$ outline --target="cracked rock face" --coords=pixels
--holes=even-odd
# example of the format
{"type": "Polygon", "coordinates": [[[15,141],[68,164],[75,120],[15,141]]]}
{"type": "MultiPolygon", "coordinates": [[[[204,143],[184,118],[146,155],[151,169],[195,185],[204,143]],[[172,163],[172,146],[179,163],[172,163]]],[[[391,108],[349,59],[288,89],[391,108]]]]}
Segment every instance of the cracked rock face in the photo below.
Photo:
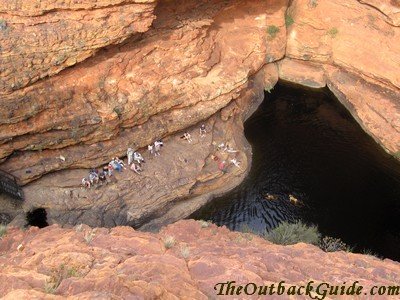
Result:
{"type": "Polygon", "coordinates": [[[327,253],[314,246],[301,243],[290,246],[275,245],[249,233],[231,232],[227,228],[191,220],[184,220],[168,226],[156,234],[140,232],[128,227],[102,228],[92,229],[85,225],[67,229],[55,225],[42,229],[34,228],[24,231],[11,228],[3,238],[0,247],[0,264],[1,268],[0,295],[3,299],[24,299],[28,298],[49,299],[125,299],[133,298],[148,299],[208,299],[217,297],[218,290],[213,289],[217,283],[235,281],[239,285],[251,282],[260,285],[268,285],[285,281],[285,286],[301,286],[312,280],[317,284],[323,282],[338,286],[345,282],[350,285],[357,280],[367,293],[373,285],[397,286],[400,279],[400,264],[387,259],[381,260],[373,256],[349,253],[344,251],[327,253]]]}
{"type": "Polygon", "coordinates": [[[360,1],[356,2],[344,1],[314,1],[316,5],[310,5],[311,1],[305,0],[294,0],[288,12],[294,20],[294,24],[288,29],[286,57],[301,62],[297,66],[291,62],[291,67],[285,70],[289,77],[292,68],[299,73],[303,69],[304,61],[318,64],[328,86],[348,109],[364,129],[390,153],[396,153],[400,148],[400,71],[400,44],[396,42],[400,37],[400,28],[398,22],[400,6],[396,1],[360,1]]]}
{"type": "Polygon", "coordinates": [[[0,194],[1,214],[11,217],[38,207],[46,208],[49,223],[71,224],[84,223],[94,226],[112,226],[124,224],[150,229],[186,216],[212,198],[232,188],[244,178],[250,165],[251,151],[243,135],[243,122],[262,100],[264,88],[271,90],[279,78],[311,87],[329,87],[365,130],[390,153],[395,154],[400,150],[400,72],[398,6],[392,1],[320,1],[296,0],[291,2],[284,0],[258,1],[252,0],[212,1],[88,0],[77,3],[61,1],[6,1],[0,5],[0,80],[0,168],[15,175],[24,186],[26,201],[20,206],[14,206],[6,196],[0,194]],[[124,156],[128,147],[144,150],[148,144],[162,137],[166,143],[160,158],[148,158],[141,177],[129,171],[117,175],[108,185],[87,191],[79,186],[88,169],[108,163],[113,156],[124,156]],[[222,174],[213,156],[222,160],[239,159],[243,166],[222,174]],[[217,152],[216,144],[227,143],[239,150],[236,158],[217,152]],[[190,146],[180,139],[184,131],[189,131],[196,139],[190,146]],[[198,139],[199,125],[206,123],[209,132],[203,140],[198,139]]]}
{"type": "Polygon", "coordinates": [[[0,71],[2,78],[0,82],[0,95],[4,96],[31,84],[42,78],[56,74],[62,70],[86,59],[102,48],[112,44],[118,44],[133,35],[147,31],[151,25],[154,18],[155,1],[115,0],[59,1],[22,1],[13,0],[0,2],[0,38],[1,48],[0,59],[2,63],[0,71]]]}
{"type": "MultiPolygon", "coordinates": [[[[54,222],[74,224],[83,222],[95,226],[113,226],[120,224],[143,225],[145,220],[167,211],[189,197],[202,196],[231,188],[246,174],[250,151],[243,137],[242,120],[261,103],[265,79],[274,85],[277,79],[277,71],[275,67],[264,73],[266,52],[274,61],[283,57],[285,41],[283,21],[286,1],[277,1],[272,5],[251,1],[192,1],[166,2],[159,3],[154,13],[157,17],[151,28],[138,40],[135,36],[122,45],[108,48],[89,59],[56,75],[14,92],[6,97],[0,111],[2,116],[0,158],[6,159],[0,167],[14,174],[24,183],[29,183],[25,189],[26,200],[20,210],[27,211],[40,206],[47,210],[50,223],[54,222]],[[113,157],[125,155],[127,147],[142,149],[158,138],[165,138],[166,143],[161,157],[147,162],[141,178],[128,171],[117,175],[110,184],[96,190],[84,191],[79,186],[82,177],[87,175],[87,168],[104,165],[113,157]],[[223,175],[216,162],[210,158],[216,151],[215,145],[228,142],[239,150],[238,155],[243,167],[223,175]],[[270,45],[265,34],[269,20],[283,26],[281,34],[270,45]],[[183,144],[179,138],[186,127],[192,132],[195,142],[191,145],[183,144]],[[203,141],[197,141],[199,121],[206,123],[209,133],[203,141]],[[43,177],[46,173],[64,170],[43,177]]],[[[193,207],[184,214],[177,212],[180,217],[191,213],[193,207]]],[[[10,207],[7,212],[12,213],[16,208],[10,207]]],[[[195,204],[204,203],[206,197],[195,204]]]]}

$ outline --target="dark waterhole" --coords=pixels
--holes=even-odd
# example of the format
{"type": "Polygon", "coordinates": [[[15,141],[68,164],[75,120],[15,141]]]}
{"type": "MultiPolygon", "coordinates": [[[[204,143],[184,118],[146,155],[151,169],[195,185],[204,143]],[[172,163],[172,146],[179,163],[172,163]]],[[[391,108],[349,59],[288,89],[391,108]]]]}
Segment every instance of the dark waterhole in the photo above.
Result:
{"type": "Polygon", "coordinates": [[[353,247],[355,251],[369,250],[381,256],[400,260],[400,164],[393,158],[387,154],[366,134],[334,96],[327,90],[311,91],[279,83],[270,94],[266,93],[264,102],[245,125],[245,134],[253,149],[253,164],[249,174],[242,184],[227,194],[213,201],[192,215],[191,218],[209,220],[219,225],[225,225],[234,230],[239,230],[245,225],[258,232],[273,228],[283,220],[293,221],[298,219],[317,225],[321,234],[337,237],[353,247]],[[289,201],[289,194],[303,202],[305,206],[296,206],[289,201]],[[268,194],[277,199],[273,200],[265,199],[268,194]]]}

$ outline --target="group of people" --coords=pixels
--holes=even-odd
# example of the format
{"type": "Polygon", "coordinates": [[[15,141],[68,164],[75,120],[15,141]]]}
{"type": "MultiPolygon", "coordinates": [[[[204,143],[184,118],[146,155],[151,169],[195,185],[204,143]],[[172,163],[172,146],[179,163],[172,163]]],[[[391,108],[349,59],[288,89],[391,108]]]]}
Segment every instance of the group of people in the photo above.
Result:
{"type": "MultiPolygon", "coordinates": [[[[127,168],[123,160],[118,157],[114,157],[110,162],[99,171],[96,169],[90,169],[88,177],[82,178],[82,186],[86,188],[90,188],[95,185],[107,183],[107,177],[113,176],[113,171],[122,172],[127,169],[127,168]]],[[[138,151],[134,151],[132,148],[128,148],[126,153],[127,157],[127,164],[130,169],[131,170],[140,175],[143,170],[142,165],[145,161],[142,155],[138,151]]],[[[162,140],[157,140],[153,143],[147,146],[150,155],[159,156],[161,148],[164,144],[162,140]]],[[[226,143],[217,144],[217,150],[223,152],[228,153],[228,157],[229,159],[229,154],[239,152],[226,143]]],[[[218,163],[218,167],[222,172],[226,173],[226,169],[228,165],[226,160],[223,160],[216,156],[211,157],[218,163]]],[[[199,128],[200,138],[204,138],[207,132],[206,127],[203,123],[199,128]]],[[[189,132],[185,132],[181,139],[185,139],[188,143],[192,143],[192,138],[189,132]]],[[[235,158],[233,158],[228,161],[235,166],[240,168],[240,162],[235,158]]]]}
{"type": "MultiPolygon", "coordinates": [[[[183,139],[187,141],[188,143],[192,143],[193,139],[192,141],[191,134],[189,132],[185,132],[183,136],[181,136],[181,139],[183,139]]],[[[200,138],[204,138],[206,135],[206,128],[204,124],[203,123],[200,127],[200,138]]]]}
{"type": "MultiPolygon", "coordinates": [[[[113,175],[113,171],[121,172],[127,169],[123,160],[117,157],[115,157],[110,161],[108,165],[103,167],[103,168],[100,172],[96,169],[90,169],[88,177],[82,178],[82,186],[86,188],[90,188],[95,185],[107,183],[107,177],[111,177],[113,175]]],[[[142,171],[142,165],[145,161],[142,155],[137,151],[135,151],[131,148],[127,148],[127,156],[128,164],[129,168],[137,174],[140,174],[142,171]]],[[[151,155],[158,156],[160,155],[160,151],[163,144],[162,140],[157,140],[152,144],[148,146],[148,150],[151,155]]]]}
{"type": "Polygon", "coordinates": [[[222,154],[227,152],[228,156],[227,160],[221,159],[217,156],[213,154],[212,159],[218,163],[218,169],[224,173],[226,173],[228,168],[229,164],[231,164],[239,168],[240,168],[240,162],[235,158],[237,157],[230,158],[230,155],[239,152],[239,151],[233,148],[227,143],[222,143],[218,145],[217,146],[217,150],[221,152],[222,154]]]}
{"type": "Polygon", "coordinates": [[[120,158],[116,157],[114,157],[109,163],[108,165],[103,167],[101,171],[99,171],[96,169],[90,169],[88,177],[84,177],[82,180],[82,186],[86,188],[90,188],[95,185],[107,183],[107,177],[111,177],[113,175],[113,171],[115,170],[121,173],[123,169],[126,169],[125,164],[120,158]]]}
{"type": "Polygon", "coordinates": [[[96,169],[91,169],[89,172],[89,173],[88,177],[84,177],[82,180],[82,186],[86,188],[90,188],[94,185],[101,184],[101,185],[107,182],[106,175],[111,176],[109,172],[111,171],[106,167],[104,167],[100,172],[96,169]]]}

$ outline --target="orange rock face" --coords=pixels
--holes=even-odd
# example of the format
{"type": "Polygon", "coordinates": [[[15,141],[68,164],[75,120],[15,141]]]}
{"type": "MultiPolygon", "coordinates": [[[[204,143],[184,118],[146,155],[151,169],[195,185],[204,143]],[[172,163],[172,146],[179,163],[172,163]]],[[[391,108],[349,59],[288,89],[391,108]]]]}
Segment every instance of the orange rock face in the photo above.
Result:
{"type": "MultiPolygon", "coordinates": [[[[368,292],[373,285],[397,286],[400,279],[400,264],[386,259],[382,260],[371,256],[342,252],[326,253],[314,246],[300,243],[292,246],[274,245],[256,236],[235,232],[203,222],[187,220],[178,222],[163,229],[157,234],[139,232],[127,227],[118,227],[111,229],[92,229],[86,226],[77,226],[72,229],[62,229],[55,225],[41,230],[34,228],[24,231],[13,229],[8,231],[0,243],[0,265],[2,269],[0,276],[0,296],[4,299],[38,298],[43,299],[61,299],[67,297],[71,299],[127,299],[131,298],[154,299],[205,299],[216,298],[219,291],[217,284],[235,280],[237,285],[251,283],[259,285],[270,285],[285,281],[285,287],[306,285],[311,280],[316,285],[323,282],[333,285],[340,285],[346,282],[349,286],[355,281],[364,288],[362,292],[368,292]],[[23,251],[16,251],[19,244],[25,245],[23,251]]],[[[363,299],[374,299],[372,297],[363,295],[363,299]]],[[[250,298],[241,293],[241,298],[250,298]]]]}
{"type": "Polygon", "coordinates": [[[264,89],[271,90],[279,78],[311,87],[329,87],[368,133],[392,155],[400,152],[400,46],[399,7],[394,1],[322,1],[300,0],[290,1],[284,0],[258,1],[252,0],[212,1],[88,0],[83,1],[4,1],[0,5],[0,95],[0,168],[15,175],[25,187],[26,202],[16,209],[5,196],[0,195],[0,212],[15,216],[37,207],[46,208],[50,223],[73,224],[82,222],[95,226],[112,226],[125,224],[146,226],[144,221],[156,218],[155,223],[160,224],[185,217],[196,208],[240,182],[245,176],[251,161],[251,152],[243,135],[243,122],[262,100],[264,89]],[[142,149],[158,138],[165,138],[169,143],[165,158],[150,163],[140,179],[129,174],[121,176],[108,186],[89,192],[81,190],[80,181],[89,168],[102,166],[115,156],[124,156],[128,147],[142,149]],[[228,141],[238,149],[243,168],[223,176],[210,157],[215,154],[217,144],[228,141]],[[208,123],[210,136],[189,148],[179,139],[185,129],[197,135],[200,122],[208,123]],[[163,168],[156,167],[161,161],[163,168]]]}
{"type": "Polygon", "coordinates": [[[399,15],[399,5],[394,1],[361,1],[357,2],[337,1],[321,1],[295,0],[288,11],[295,23],[289,27],[286,53],[287,57],[305,62],[318,63],[323,69],[328,86],[349,110],[355,118],[368,133],[389,152],[396,153],[400,148],[400,71],[400,43],[394,42],[400,40],[399,15]]]}
{"type": "MultiPolygon", "coordinates": [[[[25,183],[50,171],[64,168],[83,167],[103,163],[110,157],[123,154],[129,141],[136,148],[146,146],[150,141],[183,129],[209,117],[239,96],[240,91],[246,88],[249,78],[264,66],[267,46],[265,31],[269,17],[278,18],[282,25],[285,1],[281,1],[270,7],[253,1],[236,2],[232,5],[214,1],[200,7],[196,2],[184,2],[180,4],[168,2],[160,4],[157,13],[157,20],[153,25],[154,29],[145,34],[139,42],[135,38],[123,46],[104,51],[93,58],[59,74],[25,89],[14,92],[3,100],[4,104],[1,108],[0,139],[3,143],[0,148],[0,159],[8,156],[14,151],[25,151],[22,162],[19,155],[4,164],[4,169],[11,171],[25,183]],[[62,166],[48,158],[60,155],[68,158],[66,164],[62,166]],[[28,167],[33,167],[29,176],[24,172],[28,167]],[[45,162],[47,171],[39,166],[45,162]],[[64,149],[57,152],[47,149],[64,149]]],[[[270,52],[271,61],[282,58],[284,51],[284,33],[280,38],[276,38],[270,52]]]]}
{"type": "Polygon", "coordinates": [[[55,1],[19,1],[13,0],[0,2],[0,39],[1,47],[0,58],[1,62],[0,71],[1,76],[0,87],[0,95],[4,96],[12,92],[33,83],[42,78],[53,75],[68,67],[80,62],[93,55],[98,49],[113,44],[117,44],[135,34],[147,31],[155,17],[153,13],[155,6],[155,1],[115,0],[92,0],[75,2],[55,1]]]}

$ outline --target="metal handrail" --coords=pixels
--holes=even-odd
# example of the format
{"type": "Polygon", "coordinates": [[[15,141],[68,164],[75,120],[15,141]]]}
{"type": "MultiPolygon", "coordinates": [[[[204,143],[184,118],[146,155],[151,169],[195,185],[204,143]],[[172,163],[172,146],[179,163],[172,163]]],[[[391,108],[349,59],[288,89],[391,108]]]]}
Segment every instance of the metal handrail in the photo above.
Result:
{"type": "Polygon", "coordinates": [[[9,178],[10,179],[11,179],[16,182],[17,182],[17,181],[16,177],[9,173],[7,173],[7,172],[0,169],[0,175],[3,175],[9,178]]]}
{"type": "Polygon", "coordinates": [[[11,174],[5,171],[1,170],[0,171],[0,192],[2,191],[7,194],[14,198],[16,198],[20,200],[24,200],[24,196],[22,188],[19,186],[17,178],[11,174]],[[11,184],[11,189],[10,187],[11,184]]]}

